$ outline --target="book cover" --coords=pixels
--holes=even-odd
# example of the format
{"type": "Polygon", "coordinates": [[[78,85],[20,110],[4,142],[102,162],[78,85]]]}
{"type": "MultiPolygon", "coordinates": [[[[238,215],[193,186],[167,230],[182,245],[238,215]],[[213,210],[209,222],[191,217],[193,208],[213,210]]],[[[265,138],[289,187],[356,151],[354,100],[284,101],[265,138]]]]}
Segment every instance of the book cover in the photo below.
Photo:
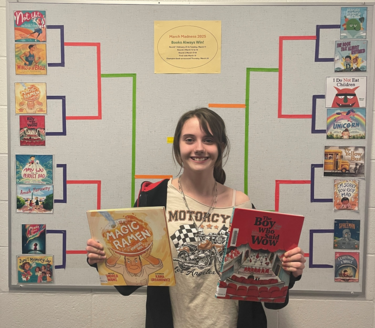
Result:
{"type": "Polygon", "coordinates": [[[365,178],[365,147],[351,146],[325,146],[324,163],[324,176],[352,177],[365,178]]]}
{"type": "Polygon", "coordinates": [[[225,251],[221,269],[221,276],[217,288],[216,297],[220,298],[273,303],[284,303],[289,283],[289,273],[282,268],[282,257],[285,252],[298,246],[300,236],[304,220],[304,216],[239,208],[235,208],[231,219],[230,232],[225,251]]]}
{"type": "Polygon", "coordinates": [[[347,110],[342,111],[337,108],[327,108],[327,129],[326,131],[327,139],[366,139],[366,108],[354,108],[347,110]]]}
{"type": "Polygon", "coordinates": [[[357,108],[366,107],[366,77],[327,77],[326,88],[326,107],[338,108],[345,109],[348,111],[352,108],[357,108]]]}
{"type": "Polygon", "coordinates": [[[54,263],[52,255],[29,255],[25,256],[20,254],[17,258],[17,270],[18,282],[19,284],[28,283],[53,283],[54,281],[53,277],[54,263]]]}
{"type": "Polygon", "coordinates": [[[45,146],[45,116],[20,116],[20,146],[45,146]]]}
{"type": "Polygon", "coordinates": [[[46,42],[46,11],[15,11],[13,16],[14,20],[14,38],[15,42],[46,42]]]}
{"type": "Polygon", "coordinates": [[[367,27],[367,7],[341,7],[340,28],[340,39],[366,39],[367,27]]]}
{"type": "Polygon", "coordinates": [[[15,43],[15,70],[17,75],[46,75],[47,73],[46,45],[45,43],[34,44],[26,43],[15,43]]]}
{"type": "Polygon", "coordinates": [[[15,100],[16,114],[46,114],[47,110],[47,100],[46,83],[35,83],[15,82],[15,100]]]}
{"type": "Polygon", "coordinates": [[[359,252],[335,252],[335,275],[334,282],[359,282],[359,252]]]}
{"type": "Polygon", "coordinates": [[[351,210],[358,211],[359,195],[359,180],[340,180],[334,179],[334,210],[351,210]]]}
{"type": "Polygon", "coordinates": [[[334,249],[353,249],[358,250],[360,246],[360,220],[344,220],[336,219],[334,222],[334,249]]]}
{"type": "Polygon", "coordinates": [[[22,224],[22,254],[46,254],[46,224],[22,224]]]}
{"type": "Polygon", "coordinates": [[[53,195],[53,185],[23,185],[17,184],[17,200],[16,204],[17,208],[17,213],[22,213],[45,214],[49,214],[53,213],[53,206],[54,202],[53,195]]]}
{"type": "Polygon", "coordinates": [[[28,155],[16,155],[16,184],[53,184],[53,155],[36,155],[30,154],[28,155]]]}
{"type": "Polygon", "coordinates": [[[131,208],[87,211],[87,216],[92,238],[100,242],[104,247],[107,259],[98,264],[98,271],[101,285],[126,285],[171,286],[175,285],[175,278],[167,226],[164,207],[143,207],[141,208],[131,208]]]}
{"type": "Polygon", "coordinates": [[[342,41],[335,41],[335,51],[334,66],[335,72],[354,72],[361,71],[363,72],[367,70],[367,40],[346,40],[342,41]]]}

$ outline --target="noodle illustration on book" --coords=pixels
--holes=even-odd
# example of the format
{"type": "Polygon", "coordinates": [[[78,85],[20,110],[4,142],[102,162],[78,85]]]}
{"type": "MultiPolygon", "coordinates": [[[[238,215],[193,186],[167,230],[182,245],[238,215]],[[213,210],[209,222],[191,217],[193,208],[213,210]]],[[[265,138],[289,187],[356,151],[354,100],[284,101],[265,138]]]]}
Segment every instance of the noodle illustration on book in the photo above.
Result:
{"type": "Polygon", "coordinates": [[[133,285],[137,286],[146,285],[161,285],[165,286],[174,285],[174,273],[164,212],[164,208],[153,208],[108,210],[88,211],[87,214],[91,232],[93,237],[103,244],[106,254],[107,259],[103,262],[98,264],[98,269],[102,285],[133,285]]]}

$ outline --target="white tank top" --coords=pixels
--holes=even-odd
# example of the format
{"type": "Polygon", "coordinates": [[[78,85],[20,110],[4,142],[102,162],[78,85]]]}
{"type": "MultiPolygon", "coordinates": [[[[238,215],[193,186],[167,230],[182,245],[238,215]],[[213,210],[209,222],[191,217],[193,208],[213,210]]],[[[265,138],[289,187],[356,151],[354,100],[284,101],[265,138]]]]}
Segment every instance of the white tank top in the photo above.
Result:
{"type": "MultiPolygon", "coordinates": [[[[237,327],[238,301],[219,299],[214,298],[219,277],[215,269],[215,258],[218,251],[223,250],[225,246],[226,236],[235,202],[236,191],[233,191],[232,206],[223,208],[214,208],[210,216],[201,222],[209,207],[187,196],[186,199],[191,211],[190,213],[186,207],[181,194],[169,181],[168,185],[166,214],[169,232],[172,243],[171,247],[176,278],[176,285],[169,288],[171,298],[174,328],[206,327],[225,328],[237,327]],[[199,237],[197,228],[200,224],[199,237]],[[193,217],[195,217],[197,227],[194,223],[193,217]]],[[[251,208],[251,201],[247,202],[236,207],[251,208]]]]}

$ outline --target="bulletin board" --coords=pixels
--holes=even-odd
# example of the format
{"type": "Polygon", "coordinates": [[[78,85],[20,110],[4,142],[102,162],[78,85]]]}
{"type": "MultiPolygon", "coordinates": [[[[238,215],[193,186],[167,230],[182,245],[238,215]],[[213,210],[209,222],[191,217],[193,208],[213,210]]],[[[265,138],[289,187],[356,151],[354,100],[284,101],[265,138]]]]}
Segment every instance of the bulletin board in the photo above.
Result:
{"type": "MultiPolygon", "coordinates": [[[[9,140],[9,260],[11,288],[93,287],[100,286],[97,272],[86,264],[86,241],[90,236],[86,215],[86,210],[131,207],[143,180],[155,181],[178,174],[179,168],[173,163],[171,138],[177,121],[184,112],[199,107],[209,107],[221,115],[226,123],[231,146],[230,155],[225,167],[227,178],[226,184],[249,195],[256,208],[305,215],[305,220],[300,241],[307,260],[303,278],[293,289],[298,291],[361,293],[364,287],[365,267],[365,237],[370,175],[371,126],[374,105],[372,94],[374,87],[374,4],[367,4],[367,70],[355,72],[334,72],[335,42],[340,40],[340,5],[333,4],[252,5],[248,4],[214,5],[115,4],[8,1],[7,6],[8,122],[9,140]],[[155,21],[220,21],[221,29],[219,72],[155,73],[155,21]],[[367,91],[365,139],[327,139],[326,85],[331,78],[365,77],[368,84],[360,86],[367,91]],[[14,32],[14,11],[46,11],[46,75],[16,74],[16,54],[14,32]],[[46,253],[54,257],[54,284],[19,284],[17,280],[17,255],[22,255],[21,224],[46,224],[46,253]],[[20,146],[20,116],[17,112],[16,86],[27,86],[32,83],[46,83],[45,146],[20,146]],[[18,180],[20,171],[28,165],[31,156],[43,166],[53,181],[44,184],[53,186],[53,211],[30,213],[17,211],[18,180]],[[335,252],[347,250],[333,249],[335,219],[360,221],[358,282],[334,282],[335,252]],[[326,146],[347,146],[354,150],[366,148],[361,171],[351,163],[346,177],[324,176],[326,146]],[[358,211],[350,210],[334,211],[334,180],[338,178],[359,180],[358,211]]],[[[35,196],[30,212],[35,207],[35,196]]]]}

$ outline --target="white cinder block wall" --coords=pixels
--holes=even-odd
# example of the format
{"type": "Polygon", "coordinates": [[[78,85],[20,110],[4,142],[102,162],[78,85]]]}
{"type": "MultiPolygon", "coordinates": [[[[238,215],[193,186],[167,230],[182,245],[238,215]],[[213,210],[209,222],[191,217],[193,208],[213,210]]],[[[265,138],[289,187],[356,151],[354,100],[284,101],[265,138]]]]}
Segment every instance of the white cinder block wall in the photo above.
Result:
{"type": "MultiPolygon", "coordinates": [[[[5,24],[6,6],[6,0],[0,0],[0,321],[0,327],[29,327],[38,326],[79,328],[86,327],[123,327],[136,328],[144,327],[145,313],[145,296],[138,295],[127,298],[115,293],[93,293],[86,291],[70,292],[61,291],[57,293],[9,292],[8,281],[8,206],[7,174],[8,175],[7,123],[6,50],[6,28],[5,24]]],[[[375,327],[374,281],[375,277],[375,136],[373,132],[371,162],[372,180],[370,196],[367,236],[367,246],[365,296],[357,299],[349,298],[343,299],[321,295],[301,296],[292,296],[289,306],[283,310],[268,312],[269,328],[308,328],[325,327],[336,328],[347,327],[368,328],[375,327]]],[[[277,0],[259,0],[253,2],[277,2],[277,0]]],[[[372,124],[374,132],[375,124],[375,114],[372,124]]],[[[199,327],[199,314],[197,314],[197,327],[199,327]]],[[[279,2],[297,2],[284,0],[279,2]]],[[[315,278],[319,284],[319,277],[315,278]]],[[[222,1],[226,4],[231,1],[222,1]]],[[[331,0],[329,2],[342,2],[331,0]]],[[[362,1],[354,1],[362,4],[362,1]]]]}

